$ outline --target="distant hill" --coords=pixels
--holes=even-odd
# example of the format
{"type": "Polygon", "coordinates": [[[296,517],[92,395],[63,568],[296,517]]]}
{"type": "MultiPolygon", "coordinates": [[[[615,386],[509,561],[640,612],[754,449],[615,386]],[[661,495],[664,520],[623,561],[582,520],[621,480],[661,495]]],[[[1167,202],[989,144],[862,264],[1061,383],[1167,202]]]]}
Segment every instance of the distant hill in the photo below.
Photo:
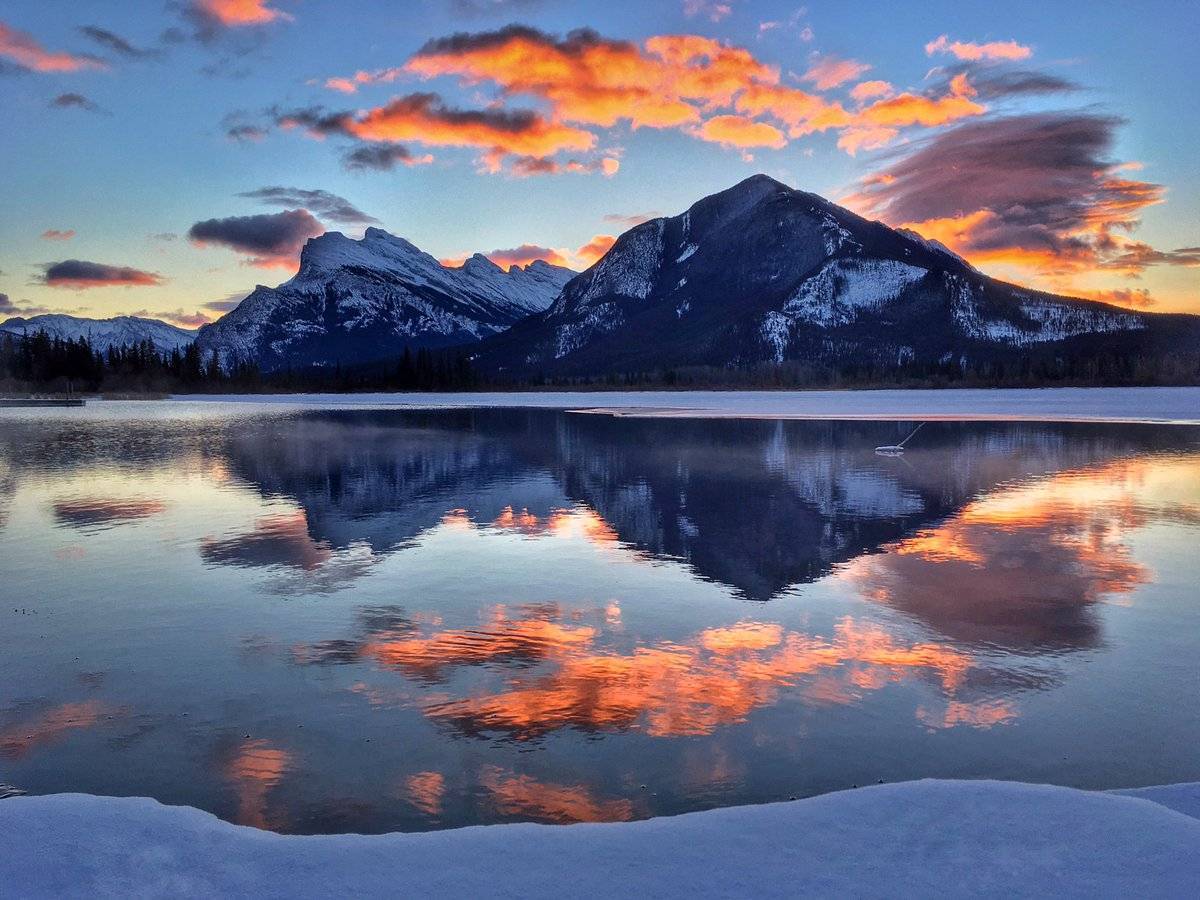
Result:
{"type": "Polygon", "coordinates": [[[183,329],[155,319],[130,316],[122,316],[106,319],[93,319],[61,314],[45,314],[26,318],[18,317],[9,319],[0,324],[0,334],[7,333],[22,336],[44,332],[51,337],[76,340],[85,337],[94,348],[104,351],[113,346],[127,346],[150,340],[159,351],[169,351],[185,347],[195,339],[196,331],[183,329]]]}

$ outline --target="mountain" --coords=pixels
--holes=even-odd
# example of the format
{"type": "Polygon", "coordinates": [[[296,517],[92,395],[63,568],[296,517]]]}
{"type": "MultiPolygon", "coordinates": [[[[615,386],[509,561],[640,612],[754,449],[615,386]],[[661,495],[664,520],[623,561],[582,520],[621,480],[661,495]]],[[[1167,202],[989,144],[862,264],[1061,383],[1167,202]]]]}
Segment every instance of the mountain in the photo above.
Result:
{"type": "Polygon", "coordinates": [[[506,271],[478,253],[459,268],[446,266],[409,242],[377,228],[369,228],[358,242],[334,231],[312,239],[303,247],[298,275],[275,288],[258,286],[241,304],[214,323],[201,327],[196,343],[205,355],[216,350],[222,359],[255,359],[264,370],[315,365],[354,364],[399,356],[405,348],[435,348],[474,343],[548,307],[575,272],[539,261],[506,271]]]}
{"type": "Polygon", "coordinates": [[[724,191],[701,200],[679,216],[649,220],[624,233],[596,264],[571,280],[551,306],[481,346],[476,363],[486,371],[587,375],[658,370],[686,366],[729,366],[790,362],[834,368],[857,367],[889,372],[916,365],[965,367],[983,360],[1010,360],[1048,350],[1074,356],[1116,351],[1128,359],[1139,353],[1162,353],[1179,342],[1200,337],[1200,318],[1146,313],[1024,289],[986,276],[939,243],[861,217],[814,194],[798,191],[758,174],[724,191]]]}
{"type": "Polygon", "coordinates": [[[0,334],[31,335],[45,331],[49,336],[65,339],[87,338],[93,347],[105,352],[109,347],[132,345],[149,339],[161,351],[183,348],[196,338],[196,331],[180,328],[158,320],[131,316],[122,316],[106,319],[92,319],[60,314],[44,314],[27,318],[15,317],[0,323],[0,334]]]}

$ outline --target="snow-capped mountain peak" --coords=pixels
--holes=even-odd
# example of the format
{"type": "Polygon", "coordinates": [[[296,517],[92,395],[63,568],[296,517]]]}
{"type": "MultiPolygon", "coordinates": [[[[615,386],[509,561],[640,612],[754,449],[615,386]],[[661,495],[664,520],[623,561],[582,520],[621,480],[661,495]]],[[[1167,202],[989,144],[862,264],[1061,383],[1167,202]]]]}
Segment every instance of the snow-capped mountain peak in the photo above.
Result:
{"type": "Polygon", "coordinates": [[[614,371],[648,372],[670,367],[751,365],[790,362],[836,370],[850,365],[888,371],[902,365],[965,365],[968,360],[1011,358],[1029,348],[1096,339],[1132,341],[1149,328],[1195,327],[1147,314],[1018,288],[988,277],[939,242],[862,217],[815,194],[795,190],[768,176],[756,175],[697,202],[677,216],[649,220],[626,231],[593,266],[570,281],[546,313],[532,317],[483,345],[477,358],[484,367],[591,375],[614,371]]]}
{"type": "Polygon", "coordinates": [[[347,364],[396,357],[406,348],[443,347],[472,343],[503,330],[532,313],[546,309],[575,272],[540,262],[505,270],[478,253],[460,267],[447,266],[406,239],[377,228],[368,228],[358,241],[339,232],[329,232],[309,240],[302,250],[298,274],[277,288],[259,287],[226,317],[202,329],[198,338],[202,351],[217,350],[223,359],[254,358],[267,369],[288,366],[347,364]]]}

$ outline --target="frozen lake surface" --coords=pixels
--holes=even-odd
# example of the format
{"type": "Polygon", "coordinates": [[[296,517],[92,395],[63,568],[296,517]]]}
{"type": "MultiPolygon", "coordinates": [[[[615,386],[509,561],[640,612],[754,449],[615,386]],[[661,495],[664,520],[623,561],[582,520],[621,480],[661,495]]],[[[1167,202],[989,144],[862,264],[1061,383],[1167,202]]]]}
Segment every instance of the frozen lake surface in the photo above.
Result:
{"type": "Polygon", "coordinates": [[[642,415],[675,416],[807,418],[898,420],[973,419],[1003,421],[1083,421],[1200,423],[1200,387],[1171,388],[1081,388],[840,391],[785,391],[497,392],[434,394],[320,394],[181,397],[184,402],[283,404],[310,407],[370,406],[510,407],[609,410],[642,415]]]}

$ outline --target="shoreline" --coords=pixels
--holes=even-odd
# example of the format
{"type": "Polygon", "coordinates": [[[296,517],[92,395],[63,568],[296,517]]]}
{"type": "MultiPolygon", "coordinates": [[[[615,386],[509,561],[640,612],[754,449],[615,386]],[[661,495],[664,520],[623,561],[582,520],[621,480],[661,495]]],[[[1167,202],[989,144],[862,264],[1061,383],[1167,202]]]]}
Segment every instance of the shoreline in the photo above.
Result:
{"type": "Polygon", "coordinates": [[[170,398],[179,404],[236,404],[330,408],[365,407],[412,409],[514,408],[560,409],[571,413],[636,418],[759,419],[798,420],[1056,422],[1119,424],[1200,425],[1200,387],[1115,388],[958,389],[945,391],[891,389],[871,391],[715,391],[505,392],[396,394],[179,395],[170,398]]]}

